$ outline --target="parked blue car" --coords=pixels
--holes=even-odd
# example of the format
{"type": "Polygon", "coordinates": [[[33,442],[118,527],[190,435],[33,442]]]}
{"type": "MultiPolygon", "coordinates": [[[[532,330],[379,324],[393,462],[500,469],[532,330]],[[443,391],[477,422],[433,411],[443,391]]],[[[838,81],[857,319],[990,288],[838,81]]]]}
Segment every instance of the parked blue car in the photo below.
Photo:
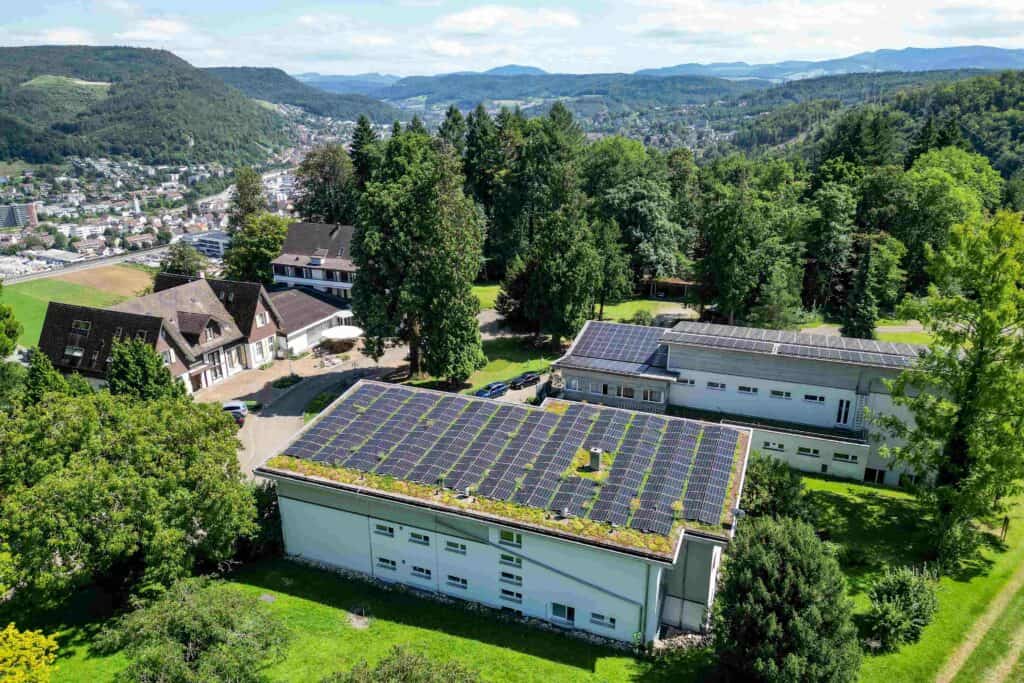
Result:
{"type": "Polygon", "coordinates": [[[485,386],[476,392],[475,391],[475,396],[488,398],[496,398],[502,396],[508,392],[509,386],[504,382],[495,382],[485,386]]]}

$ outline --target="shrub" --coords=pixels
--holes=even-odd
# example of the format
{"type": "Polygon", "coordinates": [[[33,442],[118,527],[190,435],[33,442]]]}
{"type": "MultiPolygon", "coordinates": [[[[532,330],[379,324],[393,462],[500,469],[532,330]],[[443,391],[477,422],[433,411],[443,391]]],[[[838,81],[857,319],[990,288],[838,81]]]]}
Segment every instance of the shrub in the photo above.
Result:
{"type": "Polygon", "coordinates": [[[290,387],[300,382],[303,379],[298,375],[293,373],[293,374],[283,376],[273,381],[272,384],[273,388],[284,389],[290,387]]]}
{"type": "Polygon", "coordinates": [[[282,657],[288,637],[285,629],[257,599],[223,583],[204,578],[182,580],[175,584],[159,599],[126,615],[102,632],[97,640],[97,646],[101,652],[125,651],[130,664],[119,678],[125,681],[140,682],[159,681],[169,683],[200,681],[209,682],[255,683],[261,679],[260,670],[266,665],[282,657]]]}
{"type": "Polygon", "coordinates": [[[632,317],[629,318],[624,321],[635,325],[652,326],[654,321],[653,315],[649,311],[641,309],[635,312],[632,317]]]}
{"type": "Polygon", "coordinates": [[[924,628],[931,622],[938,605],[934,587],[934,577],[929,571],[905,567],[888,570],[874,582],[869,590],[871,605],[867,618],[869,632],[882,651],[894,651],[901,645],[915,642],[919,639],[924,628]]]}
{"type": "Polygon", "coordinates": [[[365,660],[346,673],[338,673],[323,679],[322,683],[476,683],[480,680],[476,673],[453,661],[439,662],[424,655],[401,646],[396,646],[372,668],[368,664],[365,660]]]}
{"type": "Polygon", "coordinates": [[[11,683],[47,683],[50,679],[51,667],[55,660],[58,646],[54,637],[45,635],[38,631],[18,631],[12,623],[0,631],[0,675],[3,681],[11,683]]]}
{"type": "Polygon", "coordinates": [[[841,683],[856,680],[860,663],[860,651],[852,618],[852,602],[846,597],[845,580],[835,559],[816,536],[811,526],[798,520],[763,517],[745,521],[731,545],[725,561],[723,581],[715,603],[713,640],[720,664],[729,679],[738,681],[817,682],[841,683]]]}
{"type": "Polygon", "coordinates": [[[803,482],[800,475],[781,460],[755,452],[749,460],[741,505],[745,512],[750,516],[790,517],[798,519],[806,519],[808,515],[803,482]]]}

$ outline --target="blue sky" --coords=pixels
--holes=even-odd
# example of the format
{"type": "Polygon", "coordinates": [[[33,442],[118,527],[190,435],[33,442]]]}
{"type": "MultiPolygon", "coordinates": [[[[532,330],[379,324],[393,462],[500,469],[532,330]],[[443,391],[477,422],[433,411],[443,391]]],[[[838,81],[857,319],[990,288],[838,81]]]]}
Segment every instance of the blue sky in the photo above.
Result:
{"type": "Polygon", "coordinates": [[[687,62],[736,61],[762,62],[836,57],[879,48],[924,47],[975,44],[1024,48],[1024,0],[857,1],[853,0],[642,0],[484,3],[434,0],[395,0],[378,2],[231,0],[43,0],[7,0],[0,44],[121,44],[169,49],[198,66],[231,65],[278,66],[291,72],[314,71],[339,74],[375,71],[407,75],[483,69],[510,63],[528,64],[559,72],[627,71],[687,62]]]}

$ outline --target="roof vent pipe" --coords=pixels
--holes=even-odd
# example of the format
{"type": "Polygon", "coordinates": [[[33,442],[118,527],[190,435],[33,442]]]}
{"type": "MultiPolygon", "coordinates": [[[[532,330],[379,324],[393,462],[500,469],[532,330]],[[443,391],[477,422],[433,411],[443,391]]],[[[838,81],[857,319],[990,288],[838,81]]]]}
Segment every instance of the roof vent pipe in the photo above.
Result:
{"type": "Polygon", "coordinates": [[[596,472],[601,470],[601,458],[603,454],[603,449],[596,447],[592,447],[590,450],[590,459],[589,470],[596,472]]]}

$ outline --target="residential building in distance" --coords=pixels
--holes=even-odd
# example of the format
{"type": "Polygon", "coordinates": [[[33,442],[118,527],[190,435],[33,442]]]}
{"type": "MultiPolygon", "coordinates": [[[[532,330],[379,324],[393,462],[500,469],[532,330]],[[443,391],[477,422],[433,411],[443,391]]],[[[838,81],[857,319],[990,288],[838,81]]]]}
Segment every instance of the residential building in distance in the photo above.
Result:
{"type": "Polygon", "coordinates": [[[280,256],[273,261],[274,282],[291,287],[303,286],[343,299],[349,299],[357,268],[351,259],[351,243],[354,230],[353,226],[307,223],[294,223],[290,227],[280,256]]]}
{"type": "Polygon", "coordinates": [[[54,266],[63,266],[85,260],[85,255],[64,250],[56,249],[46,249],[44,250],[25,250],[20,254],[54,266]]]}
{"type": "Polygon", "coordinates": [[[324,331],[333,327],[353,324],[353,314],[343,303],[333,297],[305,288],[294,287],[270,291],[270,297],[280,317],[280,327],[278,333],[278,348],[284,352],[296,355],[303,353],[320,343],[324,331]]]}
{"type": "Polygon", "coordinates": [[[190,393],[214,384],[245,369],[257,367],[273,359],[279,318],[265,290],[257,284],[159,274],[152,294],[132,299],[107,309],[50,302],[38,346],[58,369],[98,379],[104,378],[109,368],[110,350],[115,339],[135,339],[150,343],[162,357],[173,375],[182,380],[190,393]]]}
{"type": "Polygon", "coordinates": [[[25,204],[12,204],[0,206],[0,228],[9,228],[36,227],[38,224],[37,212],[35,203],[27,203],[25,204]]]}
{"type": "Polygon", "coordinates": [[[692,630],[703,629],[713,600],[722,552],[734,534],[750,443],[750,429],[552,399],[539,407],[361,380],[305,428],[280,455],[267,460],[255,473],[276,481],[286,552],[293,557],[502,609],[625,642],[649,642],[658,638],[664,626],[692,630]]]}
{"type": "Polygon", "coordinates": [[[671,329],[592,321],[587,323],[564,356],[552,363],[553,384],[564,398],[660,413],[685,415],[753,429],[753,449],[781,459],[799,470],[893,486],[912,473],[882,457],[880,447],[893,441],[865,420],[865,410],[912,420],[909,411],[894,405],[884,380],[892,379],[915,362],[923,347],[849,338],[680,321],[671,329]]]}
{"type": "Polygon", "coordinates": [[[219,259],[223,259],[225,254],[231,243],[231,235],[224,231],[215,230],[211,231],[194,233],[184,238],[187,241],[198,251],[211,258],[219,259]]]}

